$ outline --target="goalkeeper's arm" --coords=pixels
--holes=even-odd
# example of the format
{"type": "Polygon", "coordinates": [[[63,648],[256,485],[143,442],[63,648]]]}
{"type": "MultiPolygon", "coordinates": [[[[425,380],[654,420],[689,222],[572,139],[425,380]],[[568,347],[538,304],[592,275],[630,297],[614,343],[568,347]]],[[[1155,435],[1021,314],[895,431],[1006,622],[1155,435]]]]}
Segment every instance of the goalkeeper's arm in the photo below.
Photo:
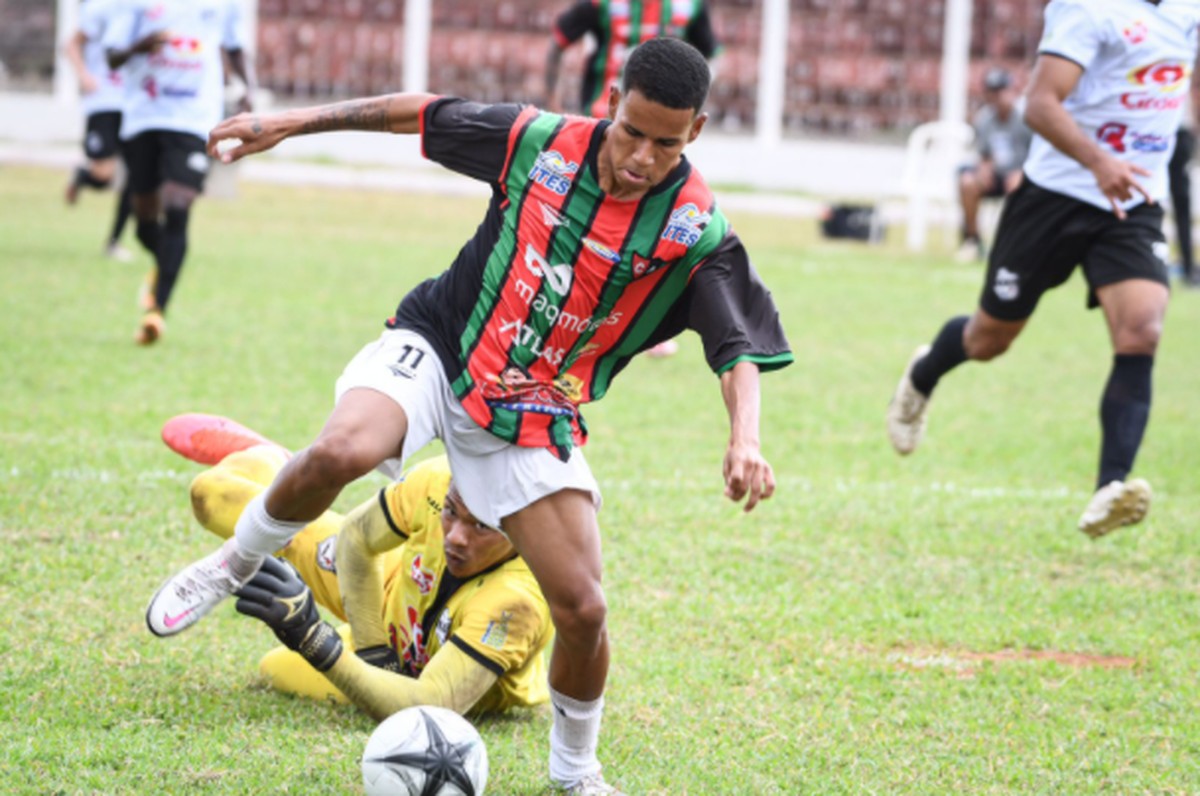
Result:
{"type": "Polygon", "coordinates": [[[355,704],[378,721],[401,709],[419,705],[431,705],[449,708],[459,713],[465,713],[497,682],[499,676],[463,650],[452,639],[435,654],[418,678],[413,678],[372,665],[352,653],[343,652],[324,675],[355,704]]]}

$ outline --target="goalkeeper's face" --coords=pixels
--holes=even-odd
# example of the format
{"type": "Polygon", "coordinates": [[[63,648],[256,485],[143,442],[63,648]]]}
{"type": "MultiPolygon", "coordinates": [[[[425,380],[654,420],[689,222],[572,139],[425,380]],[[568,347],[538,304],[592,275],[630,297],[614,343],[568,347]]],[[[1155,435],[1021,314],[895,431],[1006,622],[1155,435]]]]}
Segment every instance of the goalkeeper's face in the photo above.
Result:
{"type": "Polygon", "coordinates": [[[515,549],[509,540],[500,532],[481,523],[470,512],[452,483],[445,499],[441,516],[444,539],[444,551],[449,571],[457,578],[463,579],[471,577],[502,561],[515,556],[515,549]]]}

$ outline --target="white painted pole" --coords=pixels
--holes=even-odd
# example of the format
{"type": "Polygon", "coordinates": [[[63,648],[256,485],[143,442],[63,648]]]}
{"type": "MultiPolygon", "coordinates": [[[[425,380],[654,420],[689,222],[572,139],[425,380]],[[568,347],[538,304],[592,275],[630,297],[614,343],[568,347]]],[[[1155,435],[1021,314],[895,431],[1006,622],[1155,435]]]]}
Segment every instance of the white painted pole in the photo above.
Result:
{"type": "Polygon", "coordinates": [[[789,13],[789,0],[764,0],[762,10],[759,73],[755,127],[757,145],[768,148],[778,146],[782,137],[789,13]]]}
{"type": "Polygon", "coordinates": [[[406,0],[405,7],[403,73],[403,87],[405,92],[426,92],[428,85],[428,71],[431,28],[431,0],[406,0]]]}
{"type": "Polygon", "coordinates": [[[972,7],[972,0],[946,0],[944,14],[943,50],[941,63],[939,117],[943,120],[960,122],[967,118],[968,84],[972,7]]]}
{"type": "Polygon", "coordinates": [[[73,35],[78,25],[78,0],[57,0],[54,63],[53,90],[55,101],[60,104],[72,104],[78,101],[79,95],[78,83],[73,70],[63,54],[62,46],[69,36],[73,35]]]}

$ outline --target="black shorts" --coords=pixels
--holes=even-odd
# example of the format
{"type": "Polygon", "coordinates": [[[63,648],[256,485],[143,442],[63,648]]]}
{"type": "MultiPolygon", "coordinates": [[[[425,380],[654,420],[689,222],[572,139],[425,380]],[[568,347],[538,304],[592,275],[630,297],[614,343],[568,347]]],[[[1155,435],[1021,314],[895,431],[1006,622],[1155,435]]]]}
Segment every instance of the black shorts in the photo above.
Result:
{"type": "MultiPolygon", "coordinates": [[[[990,183],[983,186],[982,197],[989,198],[1003,198],[1006,194],[1005,188],[1008,177],[1016,170],[1000,171],[993,168],[990,183]]],[[[959,172],[962,176],[969,174],[974,175],[978,173],[979,169],[977,165],[972,164],[960,167],[959,172]]]]}
{"type": "Polygon", "coordinates": [[[1009,322],[1030,318],[1042,294],[1066,281],[1077,265],[1082,265],[1089,288],[1088,308],[1098,306],[1095,289],[1130,279],[1146,279],[1169,286],[1165,239],[1162,229],[1163,211],[1160,205],[1141,204],[1128,211],[1126,220],[1120,221],[1113,212],[1033,184],[1026,175],[1018,189],[1005,201],[989,260],[980,306],[990,315],[1009,322]]]}
{"type": "Polygon", "coordinates": [[[134,194],[147,194],[155,192],[163,183],[168,181],[184,185],[201,193],[209,167],[209,159],[205,151],[206,141],[197,135],[173,131],[152,130],[141,133],[124,143],[124,155],[129,174],[130,191],[134,194]]]}
{"type": "Polygon", "coordinates": [[[102,160],[115,157],[120,149],[119,133],[122,115],[120,111],[103,111],[88,115],[86,122],[86,133],[83,143],[83,147],[86,157],[91,160],[102,160]]]}

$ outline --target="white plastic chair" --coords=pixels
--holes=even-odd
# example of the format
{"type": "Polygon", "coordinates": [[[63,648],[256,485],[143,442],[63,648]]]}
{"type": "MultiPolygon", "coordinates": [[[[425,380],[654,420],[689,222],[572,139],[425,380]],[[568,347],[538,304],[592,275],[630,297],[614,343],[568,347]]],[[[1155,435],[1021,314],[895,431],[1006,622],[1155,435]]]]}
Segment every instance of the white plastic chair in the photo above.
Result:
{"type": "Polygon", "coordinates": [[[969,160],[974,136],[974,129],[965,122],[942,120],[923,124],[914,129],[908,138],[904,168],[903,187],[907,204],[907,243],[910,250],[919,251],[925,249],[931,206],[940,203],[951,218],[957,218],[958,194],[956,176],[960,167],[969,160]]]}

